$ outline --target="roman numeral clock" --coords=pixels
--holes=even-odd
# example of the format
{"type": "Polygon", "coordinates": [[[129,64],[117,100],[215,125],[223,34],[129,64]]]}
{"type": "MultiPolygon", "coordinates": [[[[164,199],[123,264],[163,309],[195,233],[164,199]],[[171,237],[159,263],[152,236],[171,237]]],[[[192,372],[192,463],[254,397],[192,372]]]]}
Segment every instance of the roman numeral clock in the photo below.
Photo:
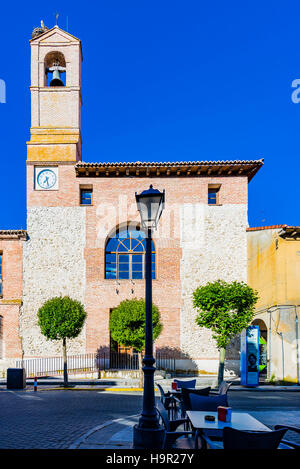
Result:
{"type": "Polygon", "coordinates": [[[35,167],[35,190],[58,190],[58,167],[48,166],[50,167],[35,167]]]}

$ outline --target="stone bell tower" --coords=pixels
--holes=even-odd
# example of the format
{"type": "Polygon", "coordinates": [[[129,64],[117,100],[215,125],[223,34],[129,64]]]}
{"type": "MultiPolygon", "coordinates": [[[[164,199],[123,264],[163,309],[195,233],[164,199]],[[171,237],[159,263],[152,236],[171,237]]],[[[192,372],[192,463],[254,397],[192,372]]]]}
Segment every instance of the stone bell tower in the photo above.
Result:
{"type": "Polygon", "coordinates": [[[42,24],[42,28],[36,28],[33,32],[33,36],[30,42],[31,48],[31,137],[27,145],[27,161],[40,163],[44,162],[71,163],[81,160],[81,71],[82,53],[80,40],[56,26],[49,30],[42,24]]]}

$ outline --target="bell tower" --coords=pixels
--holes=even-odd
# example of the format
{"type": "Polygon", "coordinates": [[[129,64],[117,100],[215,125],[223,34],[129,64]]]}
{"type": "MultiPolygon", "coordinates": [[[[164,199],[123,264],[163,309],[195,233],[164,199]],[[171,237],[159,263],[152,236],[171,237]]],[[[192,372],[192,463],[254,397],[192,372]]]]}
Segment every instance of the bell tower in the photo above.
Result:
{"type": "Polygon", "coordinates": [[[42,24],[42,28],[36,28],[30,41],[31,51],[31,137],[27,145],[27,161],[39,163],[55,162],[60,163],[74,163],[81,160],[81,66],[82,58],[81,41],[65,31],[61,30],[58,26],[48,29],[42,24]]]}

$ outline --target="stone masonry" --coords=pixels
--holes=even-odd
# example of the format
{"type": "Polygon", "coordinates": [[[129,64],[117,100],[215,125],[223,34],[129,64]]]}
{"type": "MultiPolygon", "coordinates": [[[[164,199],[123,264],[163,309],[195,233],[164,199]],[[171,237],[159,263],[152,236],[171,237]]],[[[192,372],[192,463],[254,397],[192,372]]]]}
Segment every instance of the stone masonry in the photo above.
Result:
{"type": "MultiPolygon", "coordinates": [[[[23,248],[23,262],[24,266],[23,277],[23,303],[20,321],[20,328],[25,357],[40,356],[50,356],[60,354],[62,345],[60,341],[47,341],[40,331],[37,321],[37,312],[44,302],[54,296],[69,296],[84,303],[85,297],[85,261],[84,257],[85,237],[85,209],[80,207],[37,207],[39,208],[28,208],[27,223],[29,238],[23,248]]],[[[85,353],[85,329],[80,336],[75,340],[70,341],[68,347],[69,352],[74,354],[85,353]]]]}

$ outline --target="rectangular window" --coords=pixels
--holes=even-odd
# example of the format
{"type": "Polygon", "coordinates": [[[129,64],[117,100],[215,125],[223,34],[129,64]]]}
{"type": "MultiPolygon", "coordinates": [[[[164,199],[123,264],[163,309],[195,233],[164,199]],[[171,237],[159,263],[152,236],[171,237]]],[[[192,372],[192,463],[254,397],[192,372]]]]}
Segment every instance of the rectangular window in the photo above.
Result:
{"type": "Polygon", "coordinates": [[[80,192],[80,204],[83,205],[92,205],[92,189],[81,189],[80,192]]]}
{"type": "Polygon", "coordinates": [[[0,297],[4,296],[3,295],[3,255],[4,254],[0,253],[0,297]]]}
{"type": "Polygon", "coordinates": [[[211,187],[209,184],[208,189],[208,204],[211,205],[218,205],[219,203],[219,194],[220,186],[212,185],[211,187]]]}

